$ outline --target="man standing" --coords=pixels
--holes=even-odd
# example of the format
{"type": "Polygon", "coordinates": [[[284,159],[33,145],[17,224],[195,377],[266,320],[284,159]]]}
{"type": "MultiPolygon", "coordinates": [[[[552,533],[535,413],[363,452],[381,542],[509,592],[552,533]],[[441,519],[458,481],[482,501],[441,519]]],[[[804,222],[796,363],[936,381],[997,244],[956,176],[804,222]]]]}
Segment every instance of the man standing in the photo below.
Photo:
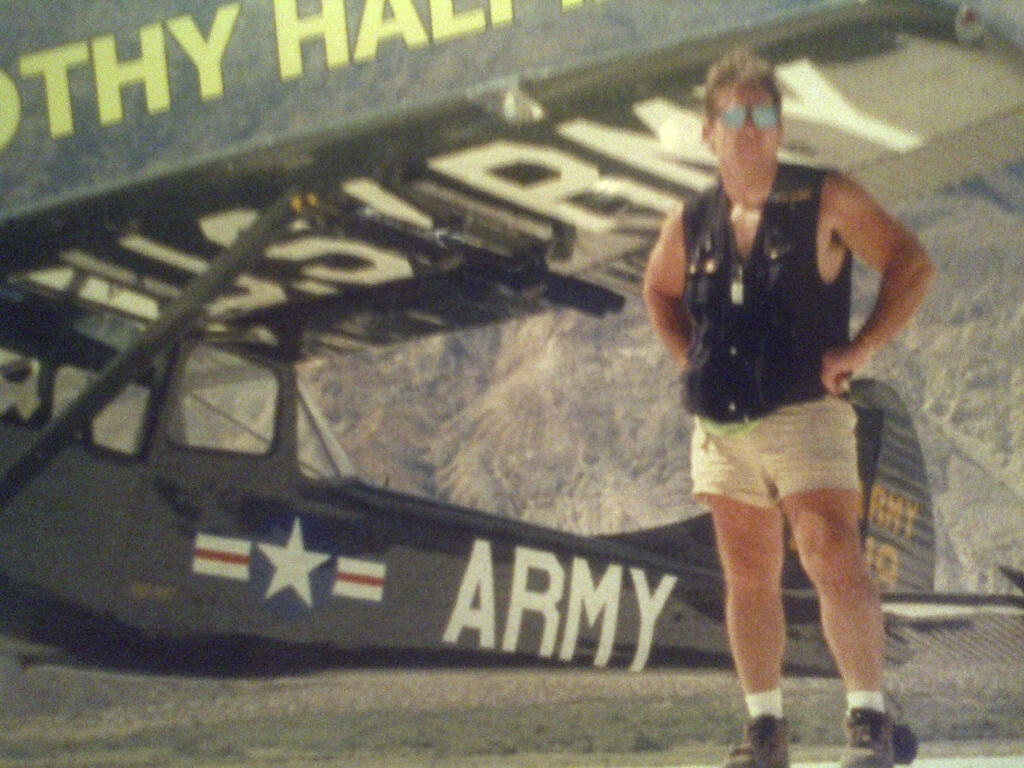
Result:
{"type": "Polygon", "coordinates": [[[849,746],[841,764],[845,768],[892,766],[892,719],[885,711],[882,682],[884,632],[878,592],[864,561],[859,534],[861,506],[852,406],[842,398],[849,378],[906,323],[923,298],[935,270],[915,237],[843,174],[780,164],[781,96],[770,64],[743,49],[727,54],[707,71],[703,138],[718,159],[719,183],[667,217],[649,259],[643,293],[652,325],[683,371],[684,404],[695,416],[692,452],[693,493],[710,507],[726,584],[726,624],[733,660],[750,712],[743,743],[731,753],[727,768],[775,768],[788,765],[787,731],[782,709],[781,676],[785,632],[781,592],[784,516],[789,522],[802,565],[817,590],[824,634],[847,690],[849,746]],[[849,338],[852,253],[882,274],[874,309],[856,336],[849,338]]]}

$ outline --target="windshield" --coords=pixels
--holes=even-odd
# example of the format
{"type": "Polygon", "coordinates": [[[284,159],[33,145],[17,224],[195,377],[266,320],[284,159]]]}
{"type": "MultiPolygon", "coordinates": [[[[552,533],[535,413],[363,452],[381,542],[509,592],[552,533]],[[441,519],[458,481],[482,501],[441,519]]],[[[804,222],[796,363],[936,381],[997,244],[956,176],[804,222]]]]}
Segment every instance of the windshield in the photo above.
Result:
{"type": "MultiPolygon", "coordinates": [[[[172,442],[185,447],[251,455],[265,455],[271,451],[278,427],[279,399],[283,390],[273,369],[240,354],[210,345],[199,345],[190,351],[184,369],[174,414],[168,425],[168,435],[172,442]]],[[[340,479],[354,474],[351,464],[325,418],[300,382],[297,387],[296,421],[299,467],[303,475],[315,479],[340,479]]]]}

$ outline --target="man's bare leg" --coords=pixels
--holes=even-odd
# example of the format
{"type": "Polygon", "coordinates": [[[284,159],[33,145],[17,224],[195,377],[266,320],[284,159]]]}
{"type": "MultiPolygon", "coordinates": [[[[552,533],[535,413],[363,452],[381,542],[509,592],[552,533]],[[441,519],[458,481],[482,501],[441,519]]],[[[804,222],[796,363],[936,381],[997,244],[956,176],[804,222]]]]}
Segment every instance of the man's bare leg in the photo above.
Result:
{"type": "Polygon", "coordinates": [[[785,624],[781,595],[781,572],[783,557],[783,530],[782,517],[776,509],[755,507],[723,496],[708,496],[726,584],[726,627],[735,666],[744,693],[748,695],[778,689],[781,683],[781,669],[784,650],[785,624]]]}
{"type": "Polygon", "coordinates": [[[870,575],[861,547],[859,528],[861,496],[857,490],[824,489],[798,493],[783,499],[782,506],[789,519],[804,568],[816,588],[820,601],[823,632],[848,691],[881,691],[884,654],[884,629],[878,590],[870,575]]]}

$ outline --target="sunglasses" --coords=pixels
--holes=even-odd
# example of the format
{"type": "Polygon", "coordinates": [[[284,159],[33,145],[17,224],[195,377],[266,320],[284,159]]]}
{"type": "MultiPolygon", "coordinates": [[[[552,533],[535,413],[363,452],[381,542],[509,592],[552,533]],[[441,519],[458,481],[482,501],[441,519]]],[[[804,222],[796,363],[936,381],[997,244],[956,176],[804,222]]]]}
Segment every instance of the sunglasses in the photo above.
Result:
{"type": "Polygon", "coordinates": [[[754,126],[762,129],[773,128],[779,124],[780,117],[778,109],[774,105],[766,104],[750,105],[734,104],[720,111],[718,117],[724,126],[731,129],[739,129],[748,118],[754,126]]]}

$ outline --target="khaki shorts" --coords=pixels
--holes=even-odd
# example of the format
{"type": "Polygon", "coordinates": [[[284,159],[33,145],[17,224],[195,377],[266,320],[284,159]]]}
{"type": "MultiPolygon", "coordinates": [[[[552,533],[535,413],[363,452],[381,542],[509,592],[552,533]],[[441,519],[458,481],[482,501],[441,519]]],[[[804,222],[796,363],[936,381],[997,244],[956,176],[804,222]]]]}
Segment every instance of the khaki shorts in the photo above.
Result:
{"type": "Polygon", "coordinates": [[[708,431],[698,417],[695,421],[691,450],[691,461],[694,496],[721,495],[766,509],[793,493],[822,489],[860,489],[855,432],[856,415],[852,406],[839,398],[828,396],[819,400],[782,407],[754,423],[751,427],[734,434],[720,434],[708,431]]]}

